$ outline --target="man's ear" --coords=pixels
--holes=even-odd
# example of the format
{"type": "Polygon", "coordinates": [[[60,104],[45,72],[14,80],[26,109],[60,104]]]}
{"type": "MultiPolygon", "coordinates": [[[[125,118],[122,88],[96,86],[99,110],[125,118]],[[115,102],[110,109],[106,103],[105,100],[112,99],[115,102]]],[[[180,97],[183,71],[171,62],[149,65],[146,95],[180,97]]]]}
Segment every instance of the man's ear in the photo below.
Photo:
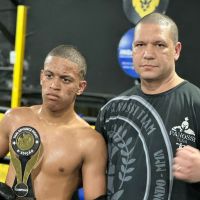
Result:
{"type": "Polygon", "coordinates": [[[175,53],[174,57],[175,61],[177,61],[180,55],[181,50],[182,48],[182,44],[179,42],[177,42],[175,46],[175,53]]]}
{"type": "Polygon", "coordinates": [[[81,95],[84,91],[87,85],[87,81],[83,80],[84,81],[80,81],[79,86],[79,87],[76,93],[77,95],[81,95]]]}
{"type": "Polygon", "coordinates": [[[40,85],[42,85],[42,81],[43,75],[44,70],[41,70],[40,73],[40,85]]]}

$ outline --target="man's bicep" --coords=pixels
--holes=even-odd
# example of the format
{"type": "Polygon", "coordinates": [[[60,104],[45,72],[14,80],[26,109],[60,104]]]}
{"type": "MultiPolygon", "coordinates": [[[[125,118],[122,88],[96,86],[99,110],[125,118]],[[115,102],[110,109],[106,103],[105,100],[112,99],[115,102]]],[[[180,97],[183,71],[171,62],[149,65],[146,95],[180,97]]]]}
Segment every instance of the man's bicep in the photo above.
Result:
{"type": "Polygon", "coordinates": [[[98,141],[95,142],[95,144],[91,144],[87,151],[87,153],[85,158],[83,164],[82,170],[83,184],[85,199],[94,199],[106,193],[106,176],[107,156],[107,151],[106,147],[105,142],[101,136],[98,136],[98,141]]]}

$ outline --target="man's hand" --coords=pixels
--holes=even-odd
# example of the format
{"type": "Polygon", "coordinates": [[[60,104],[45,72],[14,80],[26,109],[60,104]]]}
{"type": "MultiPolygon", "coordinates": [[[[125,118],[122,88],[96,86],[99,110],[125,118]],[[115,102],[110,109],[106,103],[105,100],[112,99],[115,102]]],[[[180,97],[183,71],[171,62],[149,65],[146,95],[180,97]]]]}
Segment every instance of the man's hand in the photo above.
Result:
{"type": "Polygon", "coordinates": [[[192,183],[199,182],[200,180],[200,151],[197,149],[190,146],[185,146],[185,147],[177,149],[176,155],[174,159],[173,168],[173,173],[176,178],[184,181],[192,183]]]}

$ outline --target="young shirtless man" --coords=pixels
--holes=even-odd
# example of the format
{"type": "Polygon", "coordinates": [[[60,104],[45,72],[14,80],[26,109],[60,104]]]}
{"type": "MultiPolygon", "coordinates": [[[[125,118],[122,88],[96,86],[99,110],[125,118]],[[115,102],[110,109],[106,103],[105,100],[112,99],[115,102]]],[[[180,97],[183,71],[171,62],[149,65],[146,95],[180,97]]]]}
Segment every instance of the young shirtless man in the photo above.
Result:
{"type": "MultiPolygon", "coordinates": [[[[86,200],[101,199],[105,199],[101,197],[106,193],[105,174],[107,157],[106,146],[103,138],[82,119],[74,112],[74,107],[76,96],[82,94],[86,86],[85,76],[86,72],[86,65],[84,57],[72,46],[64,45],[60,45],[52,50],[47,56],[44,63],[44,68],[41,72],[40,78],[40,82],[42,89],[42,97],[43,101],[42,105],[37,105],[29,107],[22,107],[13,109],[6,113],[4,118],[0,122],[0,157],[4,157],[9,152],[9,146],[13,141],[14,135],[19,128],[30,127],[38,132],[40,138],[42,150],[41,157],[32,171],[31,176],[32,189],[34,194],[32,199],[43,200],[70,200],[77,187],[82,183],[84,191],[84,196],[86,200]]],[[[6,181],[6,184],[13,188],[16,181],[16,170],[11,162],[6,181]]],[[[0,193],[6,196],[4,184],[0,193]]],[[[22,144],[22,149],[27,146],[22,144]]]]}

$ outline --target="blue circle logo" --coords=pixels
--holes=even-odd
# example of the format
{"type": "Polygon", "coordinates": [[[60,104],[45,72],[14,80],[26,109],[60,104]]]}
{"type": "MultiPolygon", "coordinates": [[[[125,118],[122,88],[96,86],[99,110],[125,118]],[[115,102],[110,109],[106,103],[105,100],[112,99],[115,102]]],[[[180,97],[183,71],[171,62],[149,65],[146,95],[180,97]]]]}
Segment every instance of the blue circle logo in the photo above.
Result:
{"type": "Polygon", "coordinates": [[[118,60],[121,67],[124,72],[128,75],[134,78],[139,78],[139,76],[134,69],[132,54],[132,46],[134,35],[134,29],[132,28],[126,32],[122,37],[119,43],[118,50],[118,60]]]}

